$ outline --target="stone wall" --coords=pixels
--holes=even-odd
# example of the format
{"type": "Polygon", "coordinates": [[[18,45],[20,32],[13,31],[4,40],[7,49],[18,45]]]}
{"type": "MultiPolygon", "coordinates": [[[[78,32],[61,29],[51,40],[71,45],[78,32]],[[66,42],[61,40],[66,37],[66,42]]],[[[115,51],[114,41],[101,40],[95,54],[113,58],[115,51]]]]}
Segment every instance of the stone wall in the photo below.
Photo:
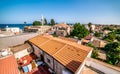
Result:
{"type": "Polygon", "coordinates": [[[57,74],[62,74],[62,72],[64,68],[64,66],[63,66],[55,60],[54,61],[54,70],[56,73],[57,74]]]}
{"type": "Polygon", "coordinates": [[[40,57],[41,54],[43,54],[43,51],[39,49],[39,48],[34,45],[32,45],[34,49],[34,54],[38,57],[40,57]]]}
{"type": "Polygon", "coordinates": [[[44,58],[45,64],[46,62],[48,66],[53,70],[53,65],[54,67],[53,63],[53,59],[54,60],[51,56],[45,53],[44,54],[44,58]]]}

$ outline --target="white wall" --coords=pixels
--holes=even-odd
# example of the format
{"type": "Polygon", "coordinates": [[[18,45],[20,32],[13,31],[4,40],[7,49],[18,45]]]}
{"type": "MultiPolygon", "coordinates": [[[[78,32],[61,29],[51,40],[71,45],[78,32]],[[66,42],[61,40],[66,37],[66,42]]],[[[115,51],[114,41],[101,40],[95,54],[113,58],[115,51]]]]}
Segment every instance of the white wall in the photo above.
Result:
{"type": "Polygon", "coordinates": [[[29,54],[30,53],[26,50],[28,49],[23,50],[15,53],[14,52],[15,58],[20,58],[24,57],[24,56],[29,54]]]}
{"type": "Polygon", "coordinates": [[[100,62],[96,62],[94,61],[88,60],[87,62],[86,60],[86,65],[89,66],[90,66],[106,74],[120,74],[120,71],[118,71],[114,69],[111,68],[99,63],[100,62]]]}
{"type": "Polygon", "coordinates": [[[16,33],[14,32],[20,32],[20,28],[15,27],[13,28],[6,28],[6,31],[12,32],[16,33]]]}

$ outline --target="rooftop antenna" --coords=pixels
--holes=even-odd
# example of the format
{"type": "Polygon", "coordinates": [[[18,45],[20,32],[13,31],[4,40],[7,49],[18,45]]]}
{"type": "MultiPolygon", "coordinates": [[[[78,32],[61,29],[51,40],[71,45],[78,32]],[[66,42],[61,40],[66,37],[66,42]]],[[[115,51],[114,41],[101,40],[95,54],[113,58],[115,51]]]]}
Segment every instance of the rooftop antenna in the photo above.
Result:
{"type": "Polygon", "coordinates": [[[41,15],[41,19],[42,27],[44,24],[44,19],[43,15],[41,15]]]}

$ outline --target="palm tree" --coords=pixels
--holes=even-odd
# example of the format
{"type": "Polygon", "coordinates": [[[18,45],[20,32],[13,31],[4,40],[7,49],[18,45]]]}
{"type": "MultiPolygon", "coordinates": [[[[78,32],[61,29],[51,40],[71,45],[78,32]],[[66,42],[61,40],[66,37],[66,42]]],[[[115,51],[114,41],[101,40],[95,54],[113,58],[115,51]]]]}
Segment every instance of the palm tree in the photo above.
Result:
{"type": "Polygon", "coordinates": [[[26,27],[27,22],[25,20],[24,24],[26,27]]]}

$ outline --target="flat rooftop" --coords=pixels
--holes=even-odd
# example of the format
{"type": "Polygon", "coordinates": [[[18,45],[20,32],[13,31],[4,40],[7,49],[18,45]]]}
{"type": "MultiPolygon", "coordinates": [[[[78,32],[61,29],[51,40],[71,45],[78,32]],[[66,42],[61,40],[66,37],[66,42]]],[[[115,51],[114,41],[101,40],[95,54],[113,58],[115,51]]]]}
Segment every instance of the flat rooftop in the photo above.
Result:
{"type": "Polygon", "coordinates": [[[27,48],[30,48],[30,45],[27,43],[23,44],[22,44],[10,47],[12,52],[15,53],[23,50],[27,48]]]}

